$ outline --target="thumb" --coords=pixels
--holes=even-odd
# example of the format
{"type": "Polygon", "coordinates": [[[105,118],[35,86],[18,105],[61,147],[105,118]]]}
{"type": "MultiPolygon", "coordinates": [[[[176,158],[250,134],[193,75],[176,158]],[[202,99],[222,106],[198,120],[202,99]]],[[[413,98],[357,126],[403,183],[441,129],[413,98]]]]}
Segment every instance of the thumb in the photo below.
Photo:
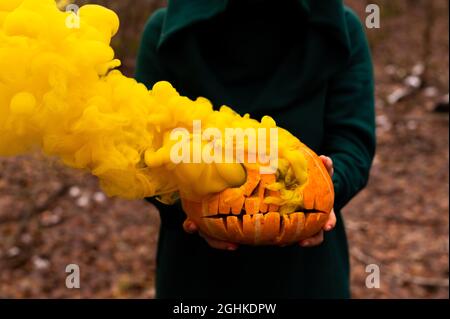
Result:
{"type": "Polygon", "coordinates": [[[183,223],[183,228],[187,233],[192,234],[198,231],[198,227],[197,226],[192,220],[188,219],[186,219],[183,223]]]}
{"type": "Polygon", "coordinates": [[[331,158],[327,156],[321,155],[320,157],[330,176],[333,176],[334,172],[334,167],[333,162],[331,158]]]}

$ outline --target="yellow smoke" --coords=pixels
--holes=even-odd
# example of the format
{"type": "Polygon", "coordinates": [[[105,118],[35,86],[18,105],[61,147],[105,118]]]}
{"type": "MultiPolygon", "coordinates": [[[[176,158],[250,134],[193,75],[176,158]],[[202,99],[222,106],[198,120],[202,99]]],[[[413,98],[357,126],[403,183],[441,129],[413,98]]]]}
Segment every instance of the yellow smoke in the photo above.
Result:
{"type": "MultiPolygon", "coordinates": [[[[170,162],[168,132],[175,128],[182,127],[192,131],[193,120],[201,120],[203,127],[275,127],[273,120],[267,117],[260,122],[250,119],[248,115],[241,117],[225,106],[219,111],[214,111],[210,102],[202,97],[194,101],[182,96],[167,82],[157,83],[150,92],[145,86],[113,69],[120,65],[109,42],[119,28],[119,20],[115,13],[101,6],[89,5],[81,7],[78,18],[71,13],[61,12],[54,0],[0,0],[0,155],[16,155],[40,149],[50,156],[56,156],[70,167],[88,170],[100,179],[101,185],[108,195],[129,198],[140,198],[162,194],[165,201],[170,202],[177,191],[192,198],[242,184],[246,176],[240,165],[221,166],[204,164],[176,165],[170,162]],[[207,182],[197,183],[206,178],[207,182]]],[[[285,133],[284,138],[292,142],[297,139],[285,133]]]]}

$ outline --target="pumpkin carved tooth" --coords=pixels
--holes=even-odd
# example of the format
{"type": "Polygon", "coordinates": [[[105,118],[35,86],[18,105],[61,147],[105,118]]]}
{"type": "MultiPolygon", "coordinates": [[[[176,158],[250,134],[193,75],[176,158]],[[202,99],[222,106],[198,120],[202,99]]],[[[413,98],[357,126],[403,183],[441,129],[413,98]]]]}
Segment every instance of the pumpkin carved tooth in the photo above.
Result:
{"type": "Polygon", "coordinates": [[[294,213],[293,212],[292,217],[296,222],[295,233],[294,237],[297,238],[301,238],[303,232],[306,226],[306,221],[305,223],[306,218],[304,213],[294,213]]]}
{"type": "Polygon", "coordinates": [[[228,216],[226,219],[227,229],[229,236],[233,236],[235,238],[239,241],[242,241],[244,238],[242,222],[242,220],[239,220],[238,217],[234,216],[228,216]]]}
{"type": "Polygon", "coordinates": [[[254,214],[254,221],[255,233],[254,244],[258,245],[261,244],[261,240],[262,222],[262,217],[260,214],[256,214],[255,216],[254,214]]]}
{"type": "Polygon", "coordinates": [[[247,243],[254,243],[255,237],[255,229],[256,229],[254,221],[255,220],[253,215],[244,215],[243,218],[243,227],[244,239],[243,241],[247,243]]]}
{"type": "Polygon", "coordinates": [[[305,222],[305,215],[302,213],[295,213],[287,215],[283,215],[284,219],[284,232],[280,235],[279,242],[285,244],[289,244],[299,240],[298,239],[301,235],[304,228],[305,222]]]}
{"type": "Polygon", "coordinates": [[[227,240],[229,237],[225,221],[221,218],[212,218],[206,224],[207,234],[214,234],[214,237],[220,240],[227,240]]]}
{"type": "Polygon", "coordinates": [[[241,212],[245,203],[245,198],[246,197],[242,196],[236,200],[233,204],[231,208],[232,210],[232,214],[238,215],[242,213],[241,212]]]}
{"type": "Polygon", "coordinates": [[[291,222],[289,216],[287,215],[283,215],[281,216],[280,227],[280,233],[276,240],[277,243],[289,244],[288,237],[289,239],[289,233],[291,228],[290,226],[291,222]]]}
{"type": "Polygon", "coordinates": [[[221,195],[219,195],[218,212],[218,213],[223,214],[230,214],[231,206],[231,205],[225,202],[223,196],[221,195]]]}
{"type": "Polygon", "coordinates": [[[247,243],[250,243],[255,241],[255,232],[254,215],[243,215],[242,218],[242,231],[244,235],[244,237],[243,241],[247,243]]]}
{"type": "MultiPolygon", "coordinates": [[[[281,215],[280,218],[280,224],[279,233],[275,240],[277,244],[280,243],[282,243],[282,240],[286,231],[286,223],[290,222],[287,215],[281,215]]],[[[283,243],[283,245],[286,245],[288,243],[283,243]]]]}
{"type": "Polygon", "coordinates": [[[225,204],[232,205],[234,201],[238,200],[239,198],[243,198],[244,196],[243,190],[240,188],[230,188],[232,189],[227,189],[225,190],[221,193],[220,194],[221,197],[225,204]]]}
{"type": "Polygon", "coordinates": [[[260,199],[257,197],[250,197],[246,199],[245,200],[245,210],[247,214],[249,214],[253,215],[259,213],[260,199]]]}
{"type": "Polygon", "coordinates": [[[261,235],[261,241],[266,242],[271,242],[275,243],[280,230],[280,214],[279,214],[275,212],[270,212],[264,215],[264,220],[263,227],[261,235]]]}
{"type": "Polygon", "coordinates": [[[219,211],[219,194],[216,194],[215,196],[214,194],[208,202],[208,211],[209,215],[213,215],[218,213],[219,211]]]}

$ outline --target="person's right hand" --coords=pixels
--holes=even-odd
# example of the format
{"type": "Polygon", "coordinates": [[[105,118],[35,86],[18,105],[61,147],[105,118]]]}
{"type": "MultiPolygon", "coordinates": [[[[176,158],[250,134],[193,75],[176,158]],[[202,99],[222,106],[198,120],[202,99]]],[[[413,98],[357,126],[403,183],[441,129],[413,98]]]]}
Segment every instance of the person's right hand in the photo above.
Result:
{"type": "Polygon", "coordinates": [[[188,219],[186,219],[183,224],[183,227],[186,232],[190,234],[194,234],[194,233],[198,232],[201,237],[206,240],[206,241],[212,248],[226,250],[234,251],[238,248],[238,244],[223,241],[213,238],[199,231],[198,227],[192,220],[188,219]]]}

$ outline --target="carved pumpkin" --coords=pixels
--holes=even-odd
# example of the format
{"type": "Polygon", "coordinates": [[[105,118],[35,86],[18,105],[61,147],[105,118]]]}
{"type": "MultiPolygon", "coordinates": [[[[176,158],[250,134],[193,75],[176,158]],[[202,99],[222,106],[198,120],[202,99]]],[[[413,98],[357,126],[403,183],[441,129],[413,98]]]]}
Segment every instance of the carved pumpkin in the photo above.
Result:
{"type": "Polygon", "coordinates": [[[242,186],[235,188],[229,188],[219,193],[207,196],[201,200],[195,201],[181,198],[184,210],[189,218],[196,223],[202,232],[210,236],[224,241],[252,245],[287,245],[312,236],[322,229],[333,207],[334,197],[333,185],[330,177],[320,158],[311,150],[297,140],[295,150],[290,152],[291,156],[303,156],[305,163],[301,173],[306,177],[301,181],[294,176],[292,163],[282,158],[276,174],[261,174],[257,164],[244,164],[247,174],[246,181],[242,186]]]}

